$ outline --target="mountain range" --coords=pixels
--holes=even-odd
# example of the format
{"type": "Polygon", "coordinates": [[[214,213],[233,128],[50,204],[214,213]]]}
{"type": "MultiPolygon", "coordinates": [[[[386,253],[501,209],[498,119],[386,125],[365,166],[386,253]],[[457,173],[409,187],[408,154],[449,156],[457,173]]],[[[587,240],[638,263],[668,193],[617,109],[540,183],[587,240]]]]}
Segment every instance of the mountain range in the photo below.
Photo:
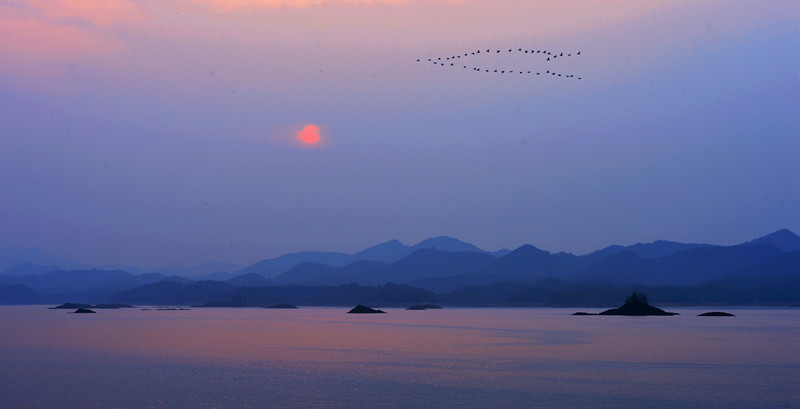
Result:
{"type": "Polygon", "coordinates": [[[0,274],[0,303],[101,302],[122,302],[184,305],[242,297],[251,300],[314,304],[362,302],[358,299],[346,300],[336,294],[367,297],[378,303],[382,297],[400,302],[404,296],[419,301],[436,301],[462,305],[553,305],[602,303],[607,295],[632,288],[646,288],[651,294],[662,295],[665,302],[687,303],[792,304],[800,301],[800,237],[786,229],[737,245],[725,246],[660,241],[624,246],[615,245],[581,256],[565,253],[551,253],[527,244],[512,250],[489,252],[450,237],[435,237],[409,247],[394,239],[353,254],[326,252],[293,253],[261,261],[234,271],[237,266],[210,263],[202,267],[164,269],[160,272],[136,273],[119,269],[63,268],[57,264],[64,261],[37,251],[28,251],[33,257],[27,259],[9,249],[0,250],[0,265],[9,265],[9,260],[18,261],[0,274]],[[194,271],[192,279],[176,274],[185,271],[194,271]]]}

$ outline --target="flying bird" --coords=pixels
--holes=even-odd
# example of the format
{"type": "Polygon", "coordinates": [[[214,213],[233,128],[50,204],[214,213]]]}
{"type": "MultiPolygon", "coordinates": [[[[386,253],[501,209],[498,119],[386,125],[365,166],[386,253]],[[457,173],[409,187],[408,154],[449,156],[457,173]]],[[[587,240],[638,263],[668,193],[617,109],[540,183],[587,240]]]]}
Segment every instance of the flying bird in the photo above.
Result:
{"type": "MultiPolygon", "coordinates": [[[[555,52],[541,49],[537,50],[517,48],[517,51],[520,52],[524,51],[525,54],[533,53],[546,54],[546,61],[551,61],[559,57],[563,57],[565,53],[561,52],[555,52]]],[[[504,74],[507,72],[510,74],[516,72],[520,74],[531,74],[535,72],[536,75],[541,75],[541,72],[526,70],[482,69],[478,67],[472,67],[472,70],[479,72],[483,71],[488,73],[491,72],[504,74]]],[[[443,67],[447,65],[445,61],[450,62],[449,66],[455,67],[454,60],[463,58],[461,54],[446,57],[436,57],[427,58],[428,62],[441,65],[443,67]]],[[[565,74],[547,71],[545,73],[554,76],[569,78],[574,78],[575,74],[565,74]]],[[[466,58],[471,55],[480,54],[482,50],[477,50],[473,52],[467,52],[462,55],[466,58]]],[[[503,49],[495,49],[495,54],[500,54],[503,49]]],[[[491,53],[492,49],[485,49],[485,53],[491,53]]],[[[419,58],[415,61],[420,62],[426,59],[422,58],[419,58]]],[[[513,48],[507,49],[509,53],[514,52],[513,48]]],[[[581,50],[574,54],[577,56],[581,55],[581,50]]],[[[571,57],[574,53],[567,53],[566,56],[571,57]]],[[[462,65],[462,68],[467,69],[469,65],[462,65]]],[[[580,81],[583,77],[577,77],[580,81]]]]}

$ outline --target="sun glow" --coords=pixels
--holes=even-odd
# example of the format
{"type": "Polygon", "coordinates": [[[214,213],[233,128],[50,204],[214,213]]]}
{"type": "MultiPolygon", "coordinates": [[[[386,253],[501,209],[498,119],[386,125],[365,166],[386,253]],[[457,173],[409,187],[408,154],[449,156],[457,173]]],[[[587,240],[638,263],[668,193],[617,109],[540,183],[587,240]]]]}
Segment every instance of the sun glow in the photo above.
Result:
{"type": "Polygon", "coordinates": [[[313,125],[306,125],[297,135],[298,140],[305,145],[315,145],[319,143],[321,139],[320,130],[319,126],[313,125]]]}

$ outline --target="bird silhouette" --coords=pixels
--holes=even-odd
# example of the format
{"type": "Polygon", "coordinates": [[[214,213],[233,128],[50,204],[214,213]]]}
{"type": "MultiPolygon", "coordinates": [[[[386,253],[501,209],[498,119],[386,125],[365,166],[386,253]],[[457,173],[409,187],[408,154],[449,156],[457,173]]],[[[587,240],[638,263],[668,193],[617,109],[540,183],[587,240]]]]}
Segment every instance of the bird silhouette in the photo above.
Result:
{"type": "MultiPolygon", "coordinates": [[[[559,57],[563,57],[565,53],[561,52],[555,52],[541,49],[537,50],[517,48],[517,51],[527,54],[539,53],[540,54],[546,54],[546,61],[552,61],[559,57]]],[[[428,62],[441,65],[443,67],[447,65],[445,61],[449,62],[449,66],[455,67],[455,60],[463,58],[461,54],[446,57],[435,57],[427,58],[428,62]]],[[[494,69],[493,71],[489,69],[482,69],[478,67],[472,67],[471,70],[479,72],[483,71],[488,73],[491,72],[504,74],[507,73],[511,74],[516,72],[520,74],[533,74],[535,71],[525,70],[510,70],[494,69]]],[[[546,73],[555,76],[567,78],[575,78],[575,74],[566,74],[548,71],[547,69],[546,73]]],[[[480,54],[482,50],[477,50],[473,52],[467,52],[462,55],[466,58],[471,55],[480,54]]],[[[506,49],[495,49],[495,53],[497,54],[506,49]]],[[[426,60],[423,58],[419,58],[415,61],[420,62],[426,60]]],[[[485,49],[485,53],[491,53],[492,49],[485,49]]],[[[574,53],[566,53],[566,57],[571,57],[574,53]]],[[[512,53],[514,48],[509,48],[507,52],[512,53]]],[[[579,51],[573,55],[578,56],[583,52],[579,51]]],[[[462,65],[462,68],[467,69],[469,65],[462,65]]],[[[541,72],[535,72],[536,75],[541,75],[541,72]]],[[[583,77],[577,77],[580,81],[583,77]]]]}

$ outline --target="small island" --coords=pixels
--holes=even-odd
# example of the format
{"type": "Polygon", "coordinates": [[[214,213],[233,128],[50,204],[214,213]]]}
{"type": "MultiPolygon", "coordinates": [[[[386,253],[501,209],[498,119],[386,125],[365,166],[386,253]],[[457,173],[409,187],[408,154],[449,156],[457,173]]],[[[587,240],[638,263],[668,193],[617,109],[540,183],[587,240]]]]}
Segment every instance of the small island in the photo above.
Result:
{"type": "Polygon", "coordinates": [[[438,305],[432,304],[421,304],[417,305],[413,305],[406,308],[406,310],[420,310],[437,309],[441,309],[442,307],[438,305]]]}
{"type": "Polygon", "coordinates": [[[732,317],[736,315],[730,313],[717,311],[713,311],[715,312],[708,312],[699,314],[698,316],[704,317],[708,316],[719,317],[732,317]]]}
{"type": "Polygon", "coordinates": [[[84,308],[78,308],[72,313],[77,314],[83,314],[92,313],[96,313],[96,312],[90,309],[84,308]]]}
{"type": "Polygon", "coordinates": [[[118,304],[120,303],[112,304],[99,304],[95,305],[79,303],[65,303],[55,307],[50,307],[47,309],[93,309],[111,309],[130,308],[134,308],[134,306],[127,304],[118,304]]]}
{"type": "Polygon", "coordinates": [[[348,311],[349,314],[365,314],[386,313],[382,310],[374,309],[360,304],[348,311]]]}
{"type": "Polygon", "coordinates": [[[649,305],[649,303],[646,295],[642,293],[637,294],[635,291],[629,296],[628,296],[624,304],[620,307],[604,311],[598,314],[593,314],[582,312],[577,312],[571,315],[607,315],[630,316],[667,316],[680,315],[677,313],[671,312],[667,312],[659,308],[649,305]]]}

